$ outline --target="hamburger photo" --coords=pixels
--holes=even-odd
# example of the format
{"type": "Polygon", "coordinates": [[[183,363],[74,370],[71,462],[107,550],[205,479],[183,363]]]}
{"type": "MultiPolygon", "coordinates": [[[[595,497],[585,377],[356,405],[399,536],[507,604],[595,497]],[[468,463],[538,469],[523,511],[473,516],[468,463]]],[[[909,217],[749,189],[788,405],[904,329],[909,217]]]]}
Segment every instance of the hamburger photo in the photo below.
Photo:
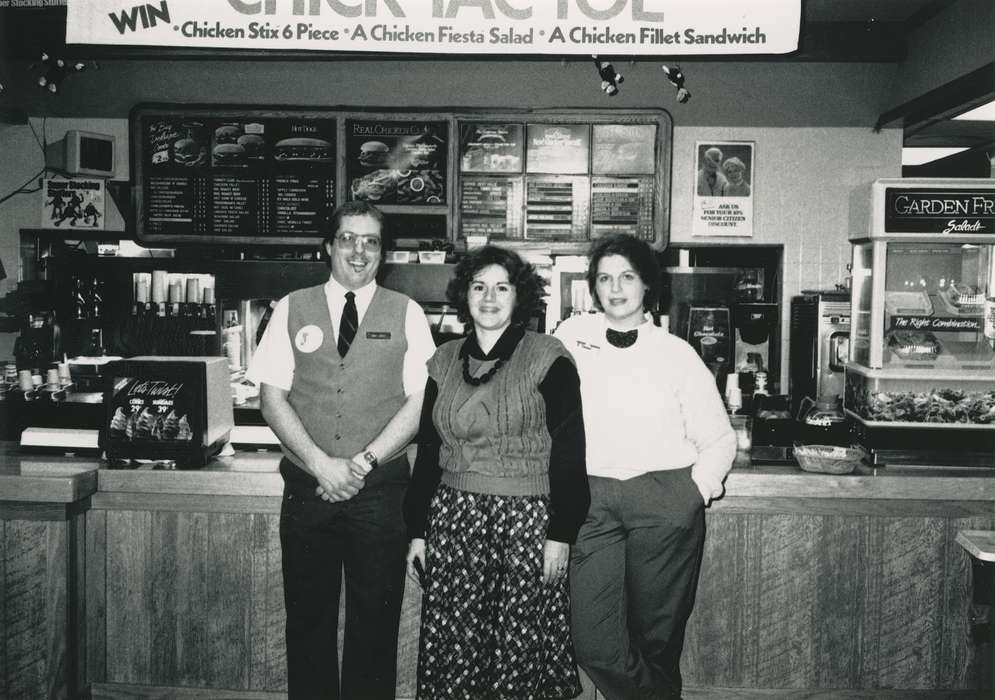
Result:
{"type": "Polygon", "coordinates": [[[244,134],[238,137],[236,143],[244,149],[247,157],[260,157],[263,153],[265,143],[263,137],[257,134],[244,134]]]}
{"type": "Polygon", "coordinates": [[[359,160],[360,164],[367,168],[378,169],[386,167],[390,151],[389,147],[385,144],[379,141],[366,141],[360,147],[359,160]]]}
{"type": "Polygon", "coordinates": [[[319,162],[331,160],[332,156],[332,148],[331,143],[323,139],[307,137],[293,137],[280,140],[274,146],[274,158],[279,161],[306,161],[319,162]]]}
{"type": "Polygon", "coordinates": [[[236,143],[223,143],[215,146],[213,150],[213,160],[216,165],[237,164],[244,163],[246,155],[246,150],[240,145],[236,143]]]}
{"type": "Polygon", "coordinates": [[[215,130],[214,135],[215,143],[219,144],[228,143],[235,143],[238,138],[242,133],[242,131],[240,127],[233,125],[222,125],[215,130]]]}
{"type": "Polygon", "coordinates": [[[192,138],[186,137],[173,142],[173,158],[174,162],[185,166],[192,166],[201,164],[205,158],[205,154],[199,142],[192,138]]]}

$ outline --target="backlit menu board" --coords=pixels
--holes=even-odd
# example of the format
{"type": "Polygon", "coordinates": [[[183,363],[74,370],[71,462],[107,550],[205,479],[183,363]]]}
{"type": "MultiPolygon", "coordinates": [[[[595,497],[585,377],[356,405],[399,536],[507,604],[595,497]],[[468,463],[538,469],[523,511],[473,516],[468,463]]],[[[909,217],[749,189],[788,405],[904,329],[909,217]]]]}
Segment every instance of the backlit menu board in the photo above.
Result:
{"type": "Polygon", "coordinates": [[[448,123],[443,121],[346,120],[346,176],[349,187],[349,198],[380,204],[440,205],[446,204],[448,144],[448,123]]]}
{"type": "Polygon", "coordinates": [[[520,177],[507,177],[503,178],[472,176],[464,176],[461,182],[461,192],[460,207],[463,236],[482,235],[492,238],[517,239],[522,238],[522,183],[520,177]]]}
{"type": "Polygon", "coordinates": [[[461,171],[465,173],[522,173],[524,147],[523,140],[523,125],[518,124],[473,122],[460,124],[460,157],[461,171]]]}
{"type": "Polygon", "coordinates": [[[546,173],[583,174],[588,172],[590,133],[590,124],[553,124],[531,123],[527,125],[527,138],[526,167],[528,173],[546,173]]]}
{"type": "Polygon", "coordinates": [[[548,176],[531,176],[527,179],[526,190],[526,211],[525,238],[532,240],[583,240],[587,238],[589,204],[588,177],[548,176]]]}
{"type": "Polygon", "coordinates": [[[262,241],[273,242],[323,238],[335,201],[336,119],[318,114],[256,111],[214,113],[206,108],[159,112],[152,108],[133,116],[133,136],[138,143],[136,178],[139,184],[138,240],[262,241]]]}
{"type": "Polygon", "coordinates": [[[591,227],[591,237],[595,238],[614,233],[625,233],[647,240],[653,240],[653,177],[593,177],[591,185],[591,203],[590,207],[591,227]]]}
{"type": "Polygon", "coordinates": [[[652,175],[655,171],[656,141],[656,124],[594,124],[593,128],[592,171],[594,175],[631,175],[635,174],[652,175]]]}

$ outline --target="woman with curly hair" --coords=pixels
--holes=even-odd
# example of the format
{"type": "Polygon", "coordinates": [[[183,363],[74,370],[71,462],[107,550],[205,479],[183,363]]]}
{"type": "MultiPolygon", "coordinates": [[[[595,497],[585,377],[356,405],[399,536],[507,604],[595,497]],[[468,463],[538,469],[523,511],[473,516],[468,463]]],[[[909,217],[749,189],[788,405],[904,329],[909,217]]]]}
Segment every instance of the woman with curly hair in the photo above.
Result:
{"type": "Polygon", "coordinates": [[[422,700],[437,698],[572,698],[581,692],[569,629],[569,595],[566,575],[570,548],[585,517],[589,503],[579,379],[569,354],[557,339],[525,328],[542,303],[543,283],[534,270],[515,253],[492,245],[469,252],[460,262],[446,292],[461,321],[471,326],[467,336],[441,345],[430,361],[415,467],[405,502],[405,517],[410,539],[408,573],[424,587],[416,696],[422,700]]]}

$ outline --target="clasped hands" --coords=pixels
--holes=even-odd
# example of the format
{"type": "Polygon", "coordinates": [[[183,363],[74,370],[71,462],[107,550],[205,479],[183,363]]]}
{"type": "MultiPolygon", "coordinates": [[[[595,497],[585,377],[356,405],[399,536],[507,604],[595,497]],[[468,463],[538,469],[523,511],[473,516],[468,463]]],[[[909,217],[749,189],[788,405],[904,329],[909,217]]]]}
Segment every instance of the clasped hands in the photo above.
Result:
{"type": "Polygon", "coordinates": [[[365,476],[371,471],[371,467],[362,457],[362,452],[349,459],[332,457],[322,452],[311,460],[310,465],[317,480],[316,494],[327,502],[339,502],[348,500],[358,494],[365,484],[365,476]]]}

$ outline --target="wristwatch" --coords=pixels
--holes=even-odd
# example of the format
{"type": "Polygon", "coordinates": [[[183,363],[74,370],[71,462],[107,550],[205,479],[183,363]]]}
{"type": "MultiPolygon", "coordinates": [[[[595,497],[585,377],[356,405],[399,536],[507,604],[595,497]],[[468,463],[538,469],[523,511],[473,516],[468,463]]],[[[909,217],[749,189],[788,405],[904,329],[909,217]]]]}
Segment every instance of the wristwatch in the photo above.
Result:
{"type": "Polygon", "coordinates": [[[362,455],[363,459],[367,462],[371,469],[376,468],[379,463],[378,459],[375,453],[371,450],[367,450],[362,455]]]}

